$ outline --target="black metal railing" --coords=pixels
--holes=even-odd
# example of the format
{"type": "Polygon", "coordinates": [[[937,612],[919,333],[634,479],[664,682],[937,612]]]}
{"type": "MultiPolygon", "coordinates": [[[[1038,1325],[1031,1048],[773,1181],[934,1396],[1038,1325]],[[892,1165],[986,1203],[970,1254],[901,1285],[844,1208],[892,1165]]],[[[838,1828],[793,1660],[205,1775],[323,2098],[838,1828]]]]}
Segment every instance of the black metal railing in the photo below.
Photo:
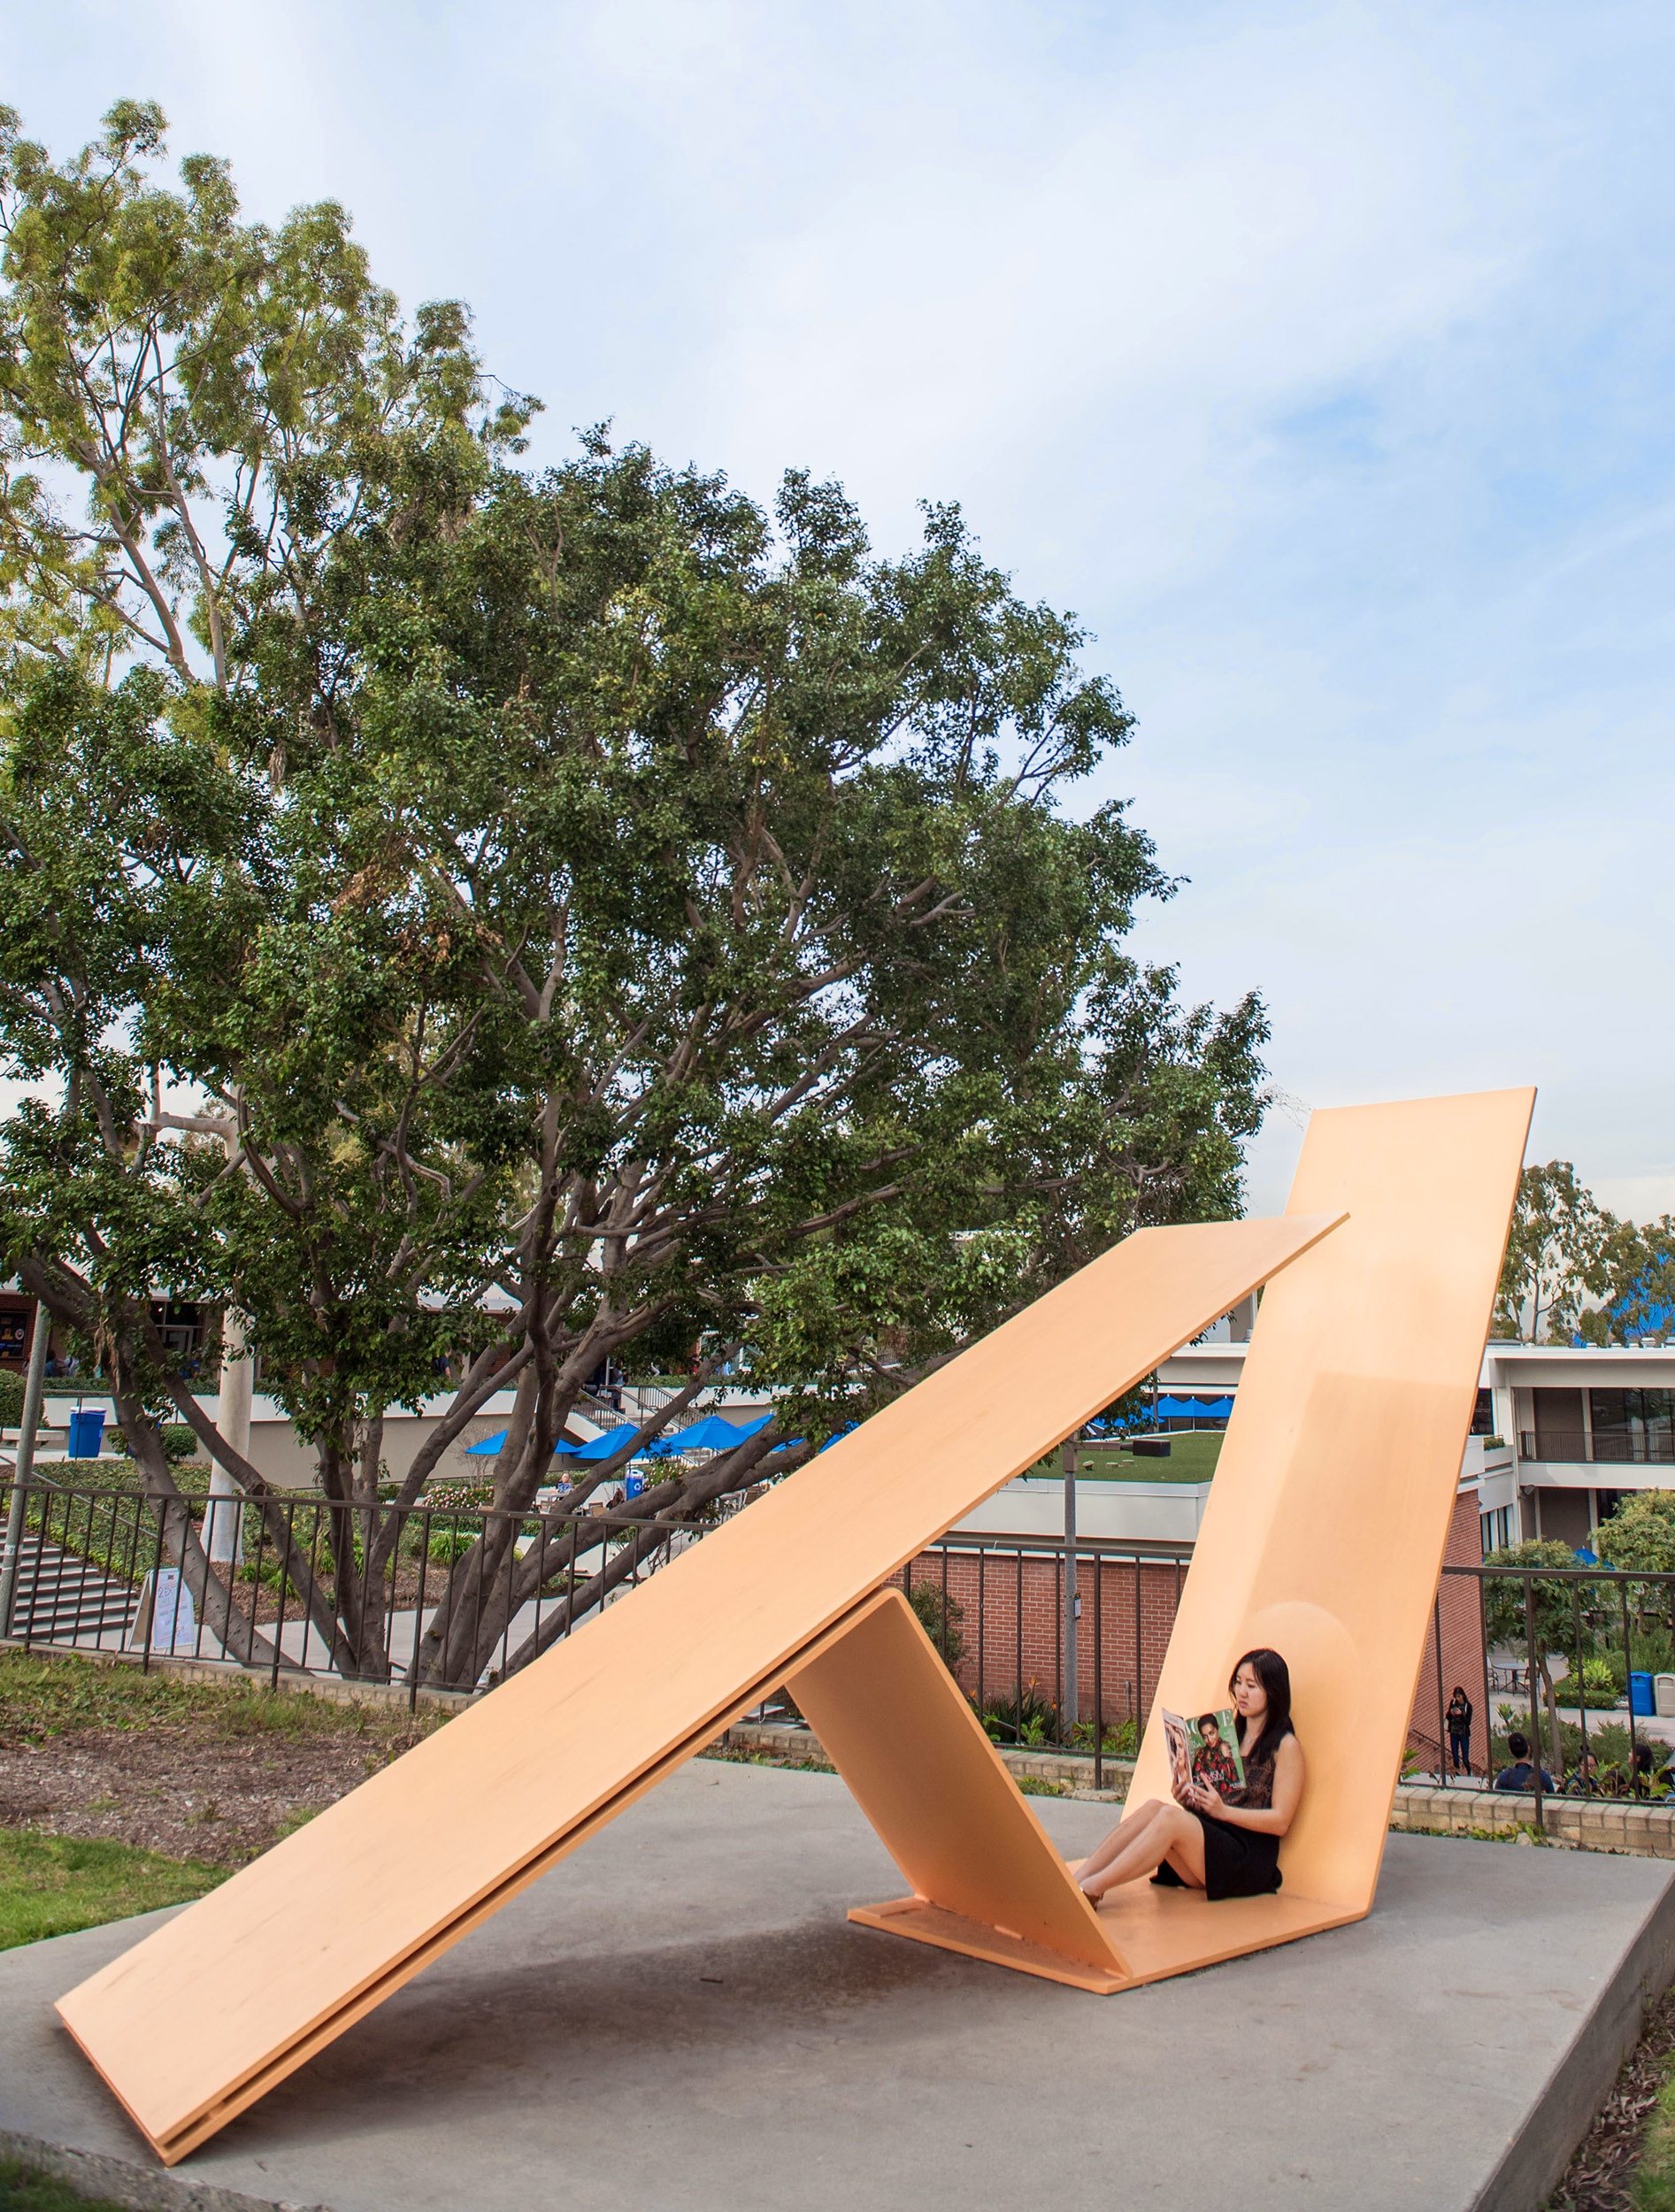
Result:
{"type": "Polygon", "coordinates": [[[1433,1604],[1431,1636],[1420,1681],[1434,1698],[1436,1735],[1416,1709],[1409,1751],[1441,1785],[1494,1788],[1517,1763],[1508,1739],[1517,1733],[1528,1745],[1526,1793],[1537,1802],[1551,1795],[1663,1800],[1675,1783],[1675,1711],[1636,1710],[1633,1678],[1668,1678],[1668,1702],[1675,1709],[1675,1573],[1626,1573],[1602,1568],[1519,1569],[1445,1566],[1433,1604]],[[1448,1702],[1469,1674],[1480,1694],[1457,1762],[1448,1717],[1448,1702]]]}
{"type": "Polygon", "coordinates": [[[320,1674],[405,1687],[413,1704],[421,1687],[477,1691],[583,1624],[745,1504],[744,1497],[725,1501],[697,1525],[672,1525],[619,1509],[511,1511],[431,1500],[405,1508],[385,1502],[342,1503],[306,1493],[254,1502],[197,1494],[158,1502],[129,1486],[71,1486],[33,1481],[23,1494],[5,1635],[21,1645],[127,1650],[148,1667],[155,1655],[231,1662],[265,1671],[275,1686],[286,1677],[320,1674]]]}
{"type": "Polygon", "coordinates": [[[1638,1436],[1608,1432],[1545,1428],[1519,1432],[1518,1455],[1521,1460],[1571,1464],[1630,1465],[1675,1465],[1675,1435],[1653,1434],[1638,1436]]]}
{"type": "MultiPolygon", "coordinates": [[[[111,1650],[233,1663],[265,1671],[272,1683],[305,1674],[402,1686],[414,1703],[421,1689],[480,1690],[580,1627],[748,1503],[730,1498],[695,1525],[669,1525],[620,1509],[567,1514],[562,1502],[521,1514],[452,1502],[337,1504],[312,1494],[290,1494],[262,1503],[194,1494],[160,1504],[134,1488],[131,1477],[106,1486],[35,1482],[27,1490],[9,1633],[15,1642],[111,1650]]],[[[1153,1698],[1191,1548],[1083,1540],[1076,1548],[1076,1586],[1081,1606],[1073,1712],[1063,1638],[1067,1555],[1061,1541],[954,1535],[930,1548],[895,1577],[998,1743],[1025,1749],[1091,1754],[1098,1786],[1110,1760],[1132,1754],[1153,1698]]]]}
{"type": "MultiPolygon", "coordinates": [[[[15,1643],[211,1660],[262,1671],[273,1682],[318,1674],[405,1689],[480,1692],[589,1622],[741,1509],[749,1497],[729,1500],[696,1525],[672,1525],[625,1509],[568,1512],[562,1499],[521,1514],[433,1497],[404,1508],[384,1502],[344,1505],[304,1493],[257,1502],[192,1495],[154,1502],[127,1478],[104,1487],[35,1482],[21,1494],[8,1633],[15,1643]]],[[[1513,1760],[1508,1738],[1517,1732],[1532,1746],[1532,1794],[1663,1795],[1660,1770],[1675,1744],[1675,1717],[1636,1713],[1622,1694],[1631,1675],[1667,1675],[1675,1704],[1675,1574],[1457,1566],[1442,1571],[1409,1750],[1441,1783],[1489,1786],[1513,1760]],[[1455,1685],[1471,1686],[1472,1722],[1456,1767],[1447,1709],[1455,1685]]],[[[1191,1547],[992,1536],[954,1532],[922,1552],[895,1577],[998,1745],[1090,1757],[1095,1786],[1139,1747],[1191,1560],[1191,1547]],[[1072,1666],[1065,1639],[1067,1569],[1073,1557],[1078,1611],[1072,1666]]]]}

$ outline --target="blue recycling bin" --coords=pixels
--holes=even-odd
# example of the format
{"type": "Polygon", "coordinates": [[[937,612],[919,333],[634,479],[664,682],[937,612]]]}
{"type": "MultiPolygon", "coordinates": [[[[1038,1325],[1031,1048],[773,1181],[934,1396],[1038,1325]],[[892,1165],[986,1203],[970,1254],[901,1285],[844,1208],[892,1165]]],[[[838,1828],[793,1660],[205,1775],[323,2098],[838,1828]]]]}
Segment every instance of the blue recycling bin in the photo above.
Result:
{"type": "Polygon", "coordinates": [[[1648,1671],[1631,1671],[1628,1676],[1630,1708],[1632,1715],[1651,1717],[1656,1711],[1653,1674],[1648,1671]]]}
{"type": "Polygon", "coordinates": [[[67,1456],[73,1459],[93,1459],[100,1456],[104,1416],[103,1409],[76,1409],[70,1413],[69,1423],[67,1456]]]}
{"type": "Polygon", "coordinates": [[[641,1474],[630,1471],[624,1479],[624,1490],[626,1498],[630,1500],[636,1499],[642,1494],[645,1487],[645,1478],[641,1474]]]}

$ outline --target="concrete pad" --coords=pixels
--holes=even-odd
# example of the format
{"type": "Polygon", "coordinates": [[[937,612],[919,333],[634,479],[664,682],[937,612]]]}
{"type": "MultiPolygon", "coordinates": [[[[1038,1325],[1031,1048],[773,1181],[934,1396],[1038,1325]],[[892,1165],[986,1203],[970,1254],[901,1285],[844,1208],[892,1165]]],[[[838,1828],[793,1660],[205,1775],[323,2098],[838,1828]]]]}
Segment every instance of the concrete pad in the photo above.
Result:
{"type": "MultiPolygon", "coordinates": [[[[837,1778],[701,1761],[685,1768],[168,2176],[163,2174],[51,2015],[51,2000],[133,1941],[147,1920],[0,1954],[0,2130],[125,2164],[150,2206],[280,2201],[350,2212],[521,2212],[554,2203],[582,2212],[977,2212],[1191,2203],[1202,2212],[1354,2205],[1358,2212],[1526,2211],[1550,2185],[1636,2031],[1641,1985],[1661,1987],[1675,1969],[1675,1875],[1656,1862],[1393,1834],[1374,1915],[1357,1925],[1116,1997],[1093,1996],[847,1924],[846,1907],[890,1892],[893,1869],[837,1778]]],[[[1086,1850],[1111,1822],[1109,1807],[1036,1800],[1047,1828],[1068,1855],[1086,1850]]]]}

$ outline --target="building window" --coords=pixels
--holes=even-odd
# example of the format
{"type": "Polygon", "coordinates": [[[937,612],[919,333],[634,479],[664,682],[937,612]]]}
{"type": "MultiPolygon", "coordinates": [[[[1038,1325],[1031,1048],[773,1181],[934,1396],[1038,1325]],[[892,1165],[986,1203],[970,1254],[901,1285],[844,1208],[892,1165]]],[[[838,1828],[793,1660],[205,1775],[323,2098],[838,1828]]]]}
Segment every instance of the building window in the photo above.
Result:
{"type": "Polygon", "coordinates": [[[1480,1515],[1480,1532],[1483,1556],[1487,1558],[1491,1552],[1506,1548],[1516,1540],[1512,1527],[1512,1507],[1504,1507],[1480,1515]]]}
{"type": "Polygon", "coordinates": [[[1495,1433],[1493,1393],[1490,1389],[1481,1388],[1478,1389],[1471,1433],[1475,1436],[1487,1437],[1495,1433]]]}
{"type": "Polygon", "coordinates": [[[1659,1389],[1590,1389],[1589,1399],[1594,1462],[1625,1463],[1675,1463],[1675,1393],[1659,1389]]]}

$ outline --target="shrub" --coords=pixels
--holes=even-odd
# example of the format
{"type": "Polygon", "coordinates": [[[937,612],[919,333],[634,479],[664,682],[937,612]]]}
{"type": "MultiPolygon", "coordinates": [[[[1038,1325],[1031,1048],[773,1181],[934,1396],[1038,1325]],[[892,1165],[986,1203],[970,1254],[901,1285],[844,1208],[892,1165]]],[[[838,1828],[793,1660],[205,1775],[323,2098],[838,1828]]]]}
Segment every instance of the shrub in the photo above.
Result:
{"type": "MultiPolygon", "coordinates": [[[[195,1431],[188,1424],[167,1424],[161,1426],[160,1436],[165,1458],[172,1466],[182,1464],[196,1458],[201,1448],[195,1431]]],[[[105,1440],[112,1452],[122,1456],[131,1456],[128,1442],[119,1425],[106,1425],[105,1440]]]]}
{"type": "Polygon", "coordinates": [[[460,1528],[435,1531],[431,1534],[427,1549],[428,1559],[434,1563],[450,1567],[467,1554],[479,1540],[479,1532],[460,1528]]]}
{"type": "Polygon", "coordinates": [[[1058,1709],[1041,1694],[1033,1679],[1026,1685],[1020,1698],[988,1698],[980,1709],[980,1718],[993,1741],[1024,1747],[1040,1746],[1058,1740],[1058,1709]]]}
{"type": "Polygon", "coordinates": [[[913,1586],[907,1594],[910,1606],[935,1647],[951,1671],[964,1655],[964,1640],[958,1626],[965,1616],[963,1604],[944,1591],[939,1582],[925,1581],[913,1586]]]}

